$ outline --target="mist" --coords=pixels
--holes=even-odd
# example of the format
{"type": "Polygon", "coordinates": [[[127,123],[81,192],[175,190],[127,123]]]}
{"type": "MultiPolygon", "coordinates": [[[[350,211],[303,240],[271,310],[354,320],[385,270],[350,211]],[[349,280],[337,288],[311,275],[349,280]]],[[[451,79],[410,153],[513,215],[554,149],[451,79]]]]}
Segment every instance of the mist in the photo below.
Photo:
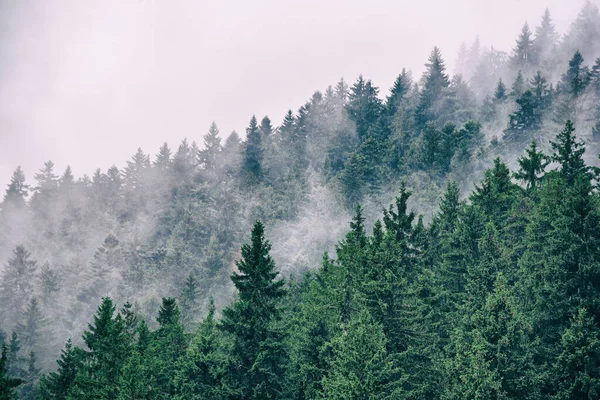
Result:
{"type": "Polygon", "coordinates": [[[436,45],[441,48],[451,72],[460,42],[471,42],[477,34],[483,44],[509,52],[524,21],[536,26],[545,7],[550,9],[558,31],[564,34],[584,1],[565,2],[560,0],[510,1],[499,4],[472,0],[451,2],[375,1],[366,6],[360,1],[256,2],[231,1],[216,3],[185,1],[130,0],[124,1],[4,1],[0,2],[0,182],[7,183],[14,168],[20,164],[30,180],[48,159],[54,161],[58,172],[70,165],[77,176],[124,163],[139,147],[153,155],[165,140],[174,145],[184,138],[199,141],[213,120],[217,122],[224,137],[234,129],[241,133],[252,115],[269,115],[277,126],[287,109],[301,104],[316,89],[322,89],[343,77],[350,83],[361,73],[382,87],[382,96],[402,68],[410,69],[418,78],[431,48],[436,45]]]}

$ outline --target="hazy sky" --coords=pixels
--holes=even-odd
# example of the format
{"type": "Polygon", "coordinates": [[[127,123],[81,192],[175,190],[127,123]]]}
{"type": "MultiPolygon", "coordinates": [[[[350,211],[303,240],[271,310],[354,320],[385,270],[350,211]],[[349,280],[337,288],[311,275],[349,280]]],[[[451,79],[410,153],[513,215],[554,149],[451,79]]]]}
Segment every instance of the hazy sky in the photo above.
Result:
{"type": "Polygon", "coordinates": [[[545,7],[549,7],[558,30],[564,34],[585,0],[367,0],[253,0],[227,1],[177,0],[0,0],[0,185],[6,184],[13,169],[21,163],[30,181],[46,159],[54,161],[60,173],[69,163],[77,176],[115,164],[122,167],[138,147],[153,155],[165,140],[175,149],[183,137],[199,142],[214,119],[225,136],[235,129],[242,135],[253,113],[259,118],[267,114],[277,126],[288,108],[297,109],[317,89],[323,90],[343,77],[351,83],[361,73],[379,85],[384,96],[402,67],[410,68],[418,78],[432,46],[439,45],[451,70],[461,41],[471,42],[478,33],[483,44],[509,51],[525,20],[536,27],[545,7]]]}

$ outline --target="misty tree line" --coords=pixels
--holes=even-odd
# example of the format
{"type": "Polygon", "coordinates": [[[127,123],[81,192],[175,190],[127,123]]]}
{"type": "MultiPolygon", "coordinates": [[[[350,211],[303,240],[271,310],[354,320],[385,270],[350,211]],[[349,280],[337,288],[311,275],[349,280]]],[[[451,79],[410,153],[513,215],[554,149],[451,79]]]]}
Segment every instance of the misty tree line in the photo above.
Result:
{"type": "Polygon", "coordinates": [[[347,234],[336,246],[334,259],[325,252],[320,268],[289,281],[279,277],[262,222],[256,222],[230,277],[237,291],[234,300],[217,316],[213,298],[209,300],[208,314],[191,334],[186,332],[181,313],[186,299],[163,298],[155,321],[156,329],[150,329],[146,319],[128,302],[119,311],[110,297],[104,297],[83,335],[84,346],[77,346],[68,338],[55,371],[38,376],[34,352],[20,356],[21,342],[32,338],[14,333],[3,347],[0,362],[0,392],[3,398],[26,398],[49,399],[547,399],[596,399],[600,394],[600,169],[584,163],[585,144],[576,137],[571,120],[551,143],[552,153],[547,156],[532,142],[513,173],[498,157],[468,198],[461,201],[458,186],[452,181],[439,202],[439,211],[427,227],[407,203],[412,193],[401,183],[399,194],[368,234],[361,206],[357,206],[347,234]],[[546,171],[551,162],[556,168],[546,171]]]}
{"type": "MultiPolygon", "coordinates": [[[[80,388],[100,381],[93,398],[190,398],[197,389],[203,398],[358,398],[385,386],[382,396],[407,398],[525,396],[508,391],[522,365],[506,365],[507,352],[492,360],[488,342],[498,347],[502,330],[524,330],[516,340],[532,352],[527,396],[560,396],[556,373],[549,366],[558,362],[557,348],[581,308],[586,329],[597,329],[593,306],[578,298],[587,290],[594,290],[595,283],[555,282],[557,292],[533,286],[551,280],[540,271],[570,262],[566,278],[594,276],[594,241],[586,236],[585,257],[567,229],[569,220],[588,236],[598,208],[591,168],[585,167],[582,148],[574,138],[562,153],[549,143],[559,131],[572,136],[571,120],[595,155],[600,127],[600,58],[600,15],[588,1],[566,36],[560,38],[547,11],[534,33],[525,25],[511,54],[482,49],[478,41],[460,52],[456,76],[449,77],[440,49],[434,48],[419,82],[403,69],[383,101],[376,85],[361,76],[350,86],[343,80],[323,93],[317,92],[295,113],[290,110],[276,128],[268,117],[250,120],[244,141],[235,131],[222,142],[216,123],[211,126],[202,147],[184,140],[174,151],[165,143],[152,159],[140,149],[122,170],[116,167],[76,179],[69,167],[60,177],[48,161],[29,186],[22,169],[15,170],[0,207],[0,252],[7,259],[0,277],[0,342],[7,342],[5,376],[24,380],[18,388],[21,398],[34,398],[46,390],[61,398],[85,398],[80,388]],[[428,226],[407,210],[408,191],[404,188],[395,207],[384,212],[383,225],[375,223],[372,237],[360,239],[365,251],[348,247],[352,233],[338,245],[336,260],[325,259],[319,272],[301,276],[317,264],[291,266],[296,280],[277,285],[280,299],[261,304],[244,304],[241,281],[230,284],[229,275],[238,269],[239,248],[255,220],[263,220],[268,228],[297,218],[313,205],[308,198],[315,187],[325,187],[337,194],[340,208],[351,210],[361,202],[372,215],[375,203],[406,180],[420,206],[467,192],[490,166],[467,204],[460,203],[452,227],[435,227],[444,212],[444,201],[428,226]],[[498,328],[500,336],[482,338],[483,321],[494,321],[489,314],[477,322],[466,319],[484,311],[493,294],[511,316],[519,309],[518,322],[498,328]],[[580,181],[554,171],[541,178],[550,160],[557,165],[574,162],[589,181],[586,204],[568,204],[567,189],[580,181]],[[374,350],[381,376],[355,370],[357,380],[371,382],[354,394],[356,382],[343,380],[363,356],[361,348],[374,350]],[[60,356],[73,374],[62,396],[49,389],[63,375],[39,375],[55,368],[54,360],[60,356]],[[482,266],[480,244],[493,239],[498,241],[495,256],[505,264],[482,266]],[[192,351],[205,376],[194,381],[198,371],[192,369],[175,378],[192,351]],[[545,296],[565,305],[559,316],[537,304],[545,296]],[[522,189],[511,183],[509,170],[495,156],[519,165],[515,176],[526,188],[522,189]],[[241,326],[255,328],[259,343],[243,338],[241,326]],[[555,216],[571,206],[591,217],[555,216]],[[98,302],[105,296],[124,307],[117,313],[106,298],[97,311],[98,302]],[[541,244],[554,239],[557,251],[548,254],[541,244]],[[127,390],[121,380],[136,375],[141,375],[127,390]],[[95,311],[99,312],[81,340],[80,334],[95,311]],[[541,328],[547,321],[554,331],[547,339],[541,328]],[[112,335],[95,337],[98,323],[112,335]],[[351,359],[336,359],[344,351],[355,352],[351,359]],[[217,320],[213,310],[231,310],[217,320]],[[316,309],[324,320],[308,320],[316,309]],[[479,303],[471,303],[472,290],[478,291],[479,303]],[[533,139],[524,159],[515,160],[533,139]],[[67,336],[74,341],[58,354],[67,336]],[[309,348],[314,337],[322,340],[317,348],[309,348]],[[485,270],[489,277],[468,278],[485,270]],[[433,389],[447,381],[446,392],[433,389]],[[517,294],[526,289],[529,297],[525,300],[517,294]],[[536,242],[536,253],[524,251],[536,242]],[[564,225],[554,227],[554,216],[564,225]],[[452,330],[462,326],[460,337],[452,330]]],[[[585,387],[593,397],[595,381],[588,380],[585,387]]],[[[271,281],[271,270],[259,277],[271,281]]],[[[359,215],[351,227],[363,224],[359,215]]]]}

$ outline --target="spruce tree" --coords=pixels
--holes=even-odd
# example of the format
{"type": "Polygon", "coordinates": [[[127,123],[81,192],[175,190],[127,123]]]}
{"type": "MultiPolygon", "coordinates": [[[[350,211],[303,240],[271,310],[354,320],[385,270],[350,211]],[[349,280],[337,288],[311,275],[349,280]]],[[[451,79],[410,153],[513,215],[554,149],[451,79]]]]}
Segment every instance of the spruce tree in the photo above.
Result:
{"type": "Polygon", "coordinates": [[[26,250],[24,246],[18,245],[12,252],[13,254],[6,264],[0,280],[0,301],[3,305],[2,315],[10,320],[14,320],[17,313],[24,308],[32,295],[34,290],[34,280],[32,279],[37,269],[36,261],[31,259],[31,253],[26,250]]]}
{"type": "Polygon", "coordinates": [[[215,318],[215,310],[214,301],[211,297],[207,316],[200,325],[192,340],[184,358],[182,358],[177,370],[174,380],[177,394],[175,398],[179,400],[222,399],[231,394],[223,383],[223,379],[227,362],[222,332],[218,328],[217,322],[215,318]]]}
{"type": "Polygon", "coordinates": [[[507,89],[505,85],[502,80],[503,79],[499,79],[496,88],[494,92],[494,101],[498,103],[502,102],[506,99],[507,95],[507,89]]]}
{"type": "Polygon", "coordinates": [[[15,389],[22,384],[22,380],[20,379],[10,377],[8,373],[8,355],[9,351],[6,344],[2,344],[2,348],[0,360],[0,400],[17,400],[15,389]]]}
{"type": "Polygon", "coordinates": [[[19,165],[11,176],[11,180],[6,190],[5,195],[3,201],[3,209],[6,209],[6,207],[11,207],[17,209],[21,209],[25,207],[26,203],[26,199],[28,195],[29,186],[25,182],[25,175],[23,171],[19,165]]]}
{"type": "Polygon", "coordinates": [[[208,133],[204,137],[204,148],[200,151],[199,155],[200,161],[200,165],[206,170],[215,170],[219,165],[220,154],[222,150],[221,141],[219,134],[219,130],[215,122],[213,121],[210,127],[208,133]]]}
{"type": "Polygon", "coordinates": [[[351,319],[347,327],[331,343],[332,351],[331,359],[326,375],[323,379],[323,394],[318,398],[335,399],[379,399],[398,398],[401,394],[398,383],[391,381],[391,377],[394,372],[394,365],[391,357],[386,351],[386,338],[381,326],[370,317],[367,311],[362,311],[351,319]]]}
{"type": "Polygon", "coordinates": [[[525,183],[528,190],[534,190],[539,182],[543,177],[546,168],[550,162],[549,158],[544,153],[537,150],[537,145],[535,141],[532,141],[526,151],[526,156],[522,156],[517,160],[519,165],[519,170],[514,173],[513,175],[515,179],[523,181],[525,183]]]}
{"type": "Polygon", "coordinates": [[[171,162],[171,150],[166,142],[160,147],[158,155],[157,153],[153,165],[154,167],[164,171],[168,168],[171,162]]]}
{"type": "Polygon", "coordinates": [[[591,399],[600,397],[600,330],[594,320],[585,309],[581,308],[571,320],[570,326],[563,333],[559,347],[559,355],[552,371],[556,379],[554,384],[556,393],[554,397],[558,399],[591,399]]]}
{"type": "Polygon", "coordinates": [[[92,324],[88,324],[88,328],[83,335],[83,340],[88,349],[83,352],[83,362],[77,373],[69,393],[68,399],[116,399],[118,394],[118,379],[123,364],[128,354],[127,350],[127,338],[125,333],[123,320],[119,314],[115,314],[116,309],[110,297],[104,297],[98,308],[92,324]]]}
{"type": "Polygon", "coordinates": [[[281,391],[282,333],[276,325],[280,317],[279,302],[285,293],[283,280],[276,280],[279,273],[275,270],[275,265],[269,253],[272,244],[265,239],[264,226],[257,220],[252,229],[250,244],[244,244],[241,249],[242,258],[236,264],[239,272],[235,272],[230,276],[237,291],[237,299],[232,305],[223,310],[222,329],[230,335],[233,347],[231,353],[235,358],[233,369],[228,380],[242,399],[266,399],[277,398],[281,391]]]}
{"type": "Polygon", "coordinates": [[[264,148],[263,150],[262,136],[258,127],[256,117],[253,116],[247,129],[246,130],[246,138],[242,170],[246,177],[249,183],[257,183],[261,181],[263,174],[263,169],[262,165],[264,148]]]}
{"type": "Polygon", "coordinates": [[[446,118],[448,113],[447,104],[443,104],[446,96],[446,90],[450,85],[450,81],[446,71],[445,63],[442,58],[441,51],[435,46],[429,57],[426,67],[426,71],[422,79],[423,83],[419,103],[415,116],[415,122],[418,130],[423,130],[428,122],[446,118]]]}
{"type": "Polygon", "coordinates": [[[81,368],[80,359],[80,354],[73,345],[71,339],[68,339],[63,350],[62,349],[60,357],[56,362],[59,368],[54,372],[52,372],[46,376],[42,376],[40,380],[40,388],[41,396],[44,400],[48,399],[59,400],[65,400],[74,381],[79,368],[81,368]]]}
{"type": "Polygon", "coordinates": [[[175,394],[174,376],[177,366],[185,354],[187,346],[187,340],[185,336],[183,327],[180,320],[180,311],[174,298],[163,298],[161,306],[158,313],[157,321],[159,324],[159,329],[152,333],[152,340],[147,351],[151,359],[148,363],[149,373],[154,379],[153,391],[158,398],[172,398],[175,394]]]}
{"type": "Polygon", "coordinates": [[[582,174],[586,175],[589,174],[589,168],[583,159],[583,155],[585,152],[585,146],[583,142],[577,140],[575,133],[575,129],[572,121],[568,120],[565,125],[565,127],[556,137],[555,141],[551,141],[552,149],[555,151],[551,157],[552,161],[557,162],[560,166],[561,173],[566,182],[571,185],[573,184],[577,175],[582,174]]]}
{"type": "Polygon", "coordinates": [[[510,61],[514,68],[519,70],[528,71],[537,64],[533,38],[532,37],[532,33],[527,23],[525,23],[516,42],[516,46],[513,51],[510,61]]]}

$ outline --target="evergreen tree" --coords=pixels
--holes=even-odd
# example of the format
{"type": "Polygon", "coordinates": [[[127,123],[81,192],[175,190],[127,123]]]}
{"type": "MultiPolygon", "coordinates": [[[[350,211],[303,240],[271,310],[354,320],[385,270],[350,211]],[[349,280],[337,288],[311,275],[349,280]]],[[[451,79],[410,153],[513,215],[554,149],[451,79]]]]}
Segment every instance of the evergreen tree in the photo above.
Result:
{"type": "Polygon", "coordinates": [[[160,147],[158,155],[157,153],[153,165],[154,167],[164,171],[168,168],[171,162],[171,150],[166,142],[160,147]]]}
{"type": "Polygon", "coordinates": [[[537,64],[533,38],[532,37],[532,33],[527,23],[525,23],[516,41],[516,46],[513,50],[513,53],[510,60],[513,67],[519,70],[528,71],[537,64]]]}
{"type": "Polygon", "coordinates": [[[514,178],[522,181],[525,183],[528,190],[534,190],[542,178],[546,168],[550,162],[547,156],[542,152],[537,152],[537,145],[535,141],[532,141],[526,151],[526,156],[521,156],[518,160],[519,170],[513,174],[514,178]]]}
{"type": "Polygon", "coordinates": [[[17,398],[15,391],[15,388],[19,387],[22,383],[22,379],[11,378],[8,373],[8,354],[9,350],[6,344],[2,344],[2,350],[0,360],[0,400],[16,400],[17,398]]]}
{"type": "Polygon", "coordinates": [[[196,279],[194,275],[190,274],[185,282],[184,286],[181,291],[180,297],[181,311],[182,316],[181,321],[184,327],[191,330],[194,319],[198,306],[198,287],[196,279]]]}
{"type": "Polygon", "coordinates": [[[48,330],[48,320],[44,317],[37,298],[32,298],[25,309],[23,313],[21,321],[16,325],[16,330],[21,340],[21,342],[26,349],[41,350],[41,339],[46,339],[50,336],[50,332],[48,330]]]}
{"type": "Polygon", "coordinates": [[[153,377],[154,383],[152,390],[158,398],[172,398],[175,394],[174,375],[178,365],[185,354],[187,343],[183,327],[180,321],[180,311],[174,298],[163,298],[161,307],[158,313],[157,321],[159,324],[159,329],[152,334],[152,340],[147,351],[149,352],[151,358],[148,363],[149,375],[153,377]]]}
{"type": "Polygon", "coordinates": [[[222,150],[221,141],[219,134],[219,130],[215,122],[213,121],[210,127],[208,133],[204,137],[204,149],[200,151],[199,156],[200,160],[200,164],[204,169],[208,170],[212,170],[216,169],[219,165],[220,154],[222,150]]]}
{"type": "Polygon", "coordinates": [[[412,86],[412,79],[409,72],[408,72],[403,68],[402,72],[398,76],[395,81],[386,100],[385,106],[387,115],[390,120],[396,115],[400,106],[409,92],[412,86]]]}
{"type": "Polygon", "coordinates": [[[583,155],[585,151],[585,146],[583,142],[577,140],[575,133],[575,129],[572,122],[568,120],[563,131],[558,134],[555,140],[551,142],[554,153],[551,157],[552,161],[559,163],[561,173],[567,183],[571,185],[573,184],[577,175],[582,174],[586,175],[589,174],[589,167],[587,167],[583,159],[583,155]]]}
{"type": "Polygon", "coordinates": [[[34,282],[33,278],[37,268],[36,261],[31,259],[31,253],[26,250],[24,246],[19,245],[12,251],[13,255],[8,261],[5,267],[0,280],[0,301],[3,305],[2,315],[9,320],[15,320],[16,313],[23,309],[33,294],[34,288],[34,282]]]}
{"type": "Polygon", "coordinates": [[[589,71],[588,67],[583,65],[584,60],[583,57],[578,50],[573,56],[569,62],[569,67],[566,73],[561,78],[561,86],[565,92],[569,94],[573,98],[579,97],[584,91],[589,81],[589,71]]]}
{"type": "Polygon", "coordinates": [[[553,23],[549,9],[546,9],[543,14],[541,24],[536,28],[535,37],[533,44],[536,58],[539,62],[548,61],[551,59],[552,53],[555,49],[557,45],[559,36],[553,23]]]}
{"type": "Polygon", "coordinates": [[[249,126],[246,130],[247,135],[244,152],[243,166],[243,170],[247,178],[249,183],[258,183],[262,179],[263,171],[262,165],[263,155],[263,151],[262,136],[258,127],[256,118],[253,115],[249,126]]]}
{"type": "Polygon", "coordinates": [[[542,117],[539,104],[533,94],[530,90],[526,90],[516,101],[519,107],[519,109],[510,115],[508,127],[505,129],[503,138],[506,143],[510,145],[521,145],[530,139],[534,133],[540,129],[542,121],[542,117]]]}
{"type": "Polygon", "coordinates": [[[435,46],[429,57],[428,63],[426,65],[426,71],[422,79],[422,90],[418,106],[415,117],[415,122],[418,129],[422,130],[428,121],[436,121],[444,118],[449,113],[447,102],[444,102],[447,93],[446,89],[450,86],[450,81],[446,72],[446,68],[440,50],[435,46]]]}
{"type": "Polygon", "coordinates": [[[211,296],[208,314],[199,327],[193,338],[184,358],[183,357],[174,378],[177,394],[175,399],[186,400],[212,399],[216,400],[225,398],[232,393],[227,393],[227,387],[222,383],[227,363],[226,355],[223,351],[223,338],[215,319],[215,309],[214,302],[211,296]]]}
{"type": "Polygon", "coordinates": [[[7,207],[11,207],[17,209],[21,209],[25,207],[29,186],[25,182],[25,175],[23,171],[19,165],[11,176],[11,180],[6,190],[5,195],[3,201],[3,210],[7,210],[7,207]]]}
{"type": "Polygon", "coordinates": [[[506,99],[507,95],[507,90],[505,85],[502,80],[503,79],[499,79],[496,88],[494,92],[494,100],[499,103],[503,102],[506,99]]]}
{"type": "Polygon", "coordinates": [[[585,309],[581,308],[571,321],[570,325],[562,336],[558,358],[553,372],[556,378],[555,388],[556,392],[554,398],[561,399],[586,399],[597,398],[600,394],[600,331],[594,320],[585,309]]]}
{"type": "Polygon", "coordinates": [[[511,96],[515,97],[516,98],[520,98],[523,94],[525,90],[525,80],[521,70],[519,70],[516,78],[515,79],[511,88],[511,96]]]}
{"type": "Polygon", "coordinates": [[[52,372],[46,376],[42,376],[40,380],[40,387],[41,397],[45,400],[47,399],[62,400],[66,399],[70,389],[74,382],[79,368],[81,367],[79,354],[73,345],[71,339],[68,339],[63,350],[61,352],[60,358],[56,361],[58,368],[56,372],[52,372]]]}
{"type": "Polygon", "coordinates": [[[378,96],[379,89],[373,85],[370,80],[366,80],[360,75],[350,90],[348,101],[346,108],[348,115],[355,124],[357,134],[359,141],[363,141],[373,134],[373,128],[377,125],[383,109],[382,103],[378,96]]]}
{"type": "Polygon", "coordinates": [[[396,398],[400,395],[399,388],[390,379],[394,371],[394,366],[391,358],[386,351],[386,338],[380,325],[371,319],[367,311],[361,311],[358,315],[352,318],[347,326],[338,337],[334,338],[331,344],[332,354],[327,374],[323,379],[323,394],[318,398],[331,399],[381,399],[396,398]]]}
{"type": "Polygon", "coordinates": [[[118,394],[118,380],[123,363],[127,356],[127,339],[122,318],[117,312],[115,317],[115,306],[110,298],[104,297],[93,319],[93,324],[88,324],[88,330],[83,333],[83,340],[89,350],[83,351],[83,362],[77,373],[69,392],[68,399],[116,399],[118,394]]]}
{"type": "Polygon", "coordinates": [[[232,354],[236,359],[229,379],[233,388],[239,393],[239,398],[248,399],[265,399],[276,398],[282,389],[280,380],[282,363],[281,334],[277,326],[280,315],[278,303],[284,294],[284,280],[276,280],[278,273],[269,252],[271,245],[264,237],[264,228],[261,222],[256,222],[253,227],[250,244],[244,244],[241,249],[242,259],[236,263],[239,272],[232,273],[231,278],[237,290],[237,301],[223,311],[222,328],[232,336],[232,354]]]}

